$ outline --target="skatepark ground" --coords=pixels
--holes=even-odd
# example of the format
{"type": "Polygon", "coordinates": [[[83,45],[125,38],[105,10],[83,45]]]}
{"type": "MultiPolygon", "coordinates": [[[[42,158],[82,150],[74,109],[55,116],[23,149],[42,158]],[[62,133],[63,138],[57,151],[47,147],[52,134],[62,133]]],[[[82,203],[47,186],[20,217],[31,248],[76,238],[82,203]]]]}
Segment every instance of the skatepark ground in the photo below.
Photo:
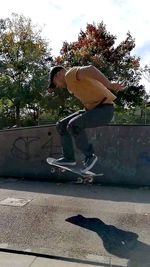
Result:
{"type": "Polygon", "coordinates": [[[89,185],[76,185],[68,182],[64,183],[50,182],[41,180],[5,178],[1,177],[0,182],[0,267],[50,267],[48,266],[59,267],[97,266],[106,267],[150,267],[150,237],[149,233],[150,219],[150,188],[145,186],[135,186],[89,185]]]}

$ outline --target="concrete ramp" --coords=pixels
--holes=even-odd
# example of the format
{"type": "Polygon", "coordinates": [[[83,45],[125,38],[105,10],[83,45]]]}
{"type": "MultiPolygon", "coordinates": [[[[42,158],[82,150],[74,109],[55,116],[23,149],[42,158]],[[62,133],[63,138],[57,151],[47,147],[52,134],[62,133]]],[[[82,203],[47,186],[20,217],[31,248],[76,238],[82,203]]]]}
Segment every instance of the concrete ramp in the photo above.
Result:
{"type": "MultiPolygon", "coordinates": [[[[110,125],[108,126],[103,126],[96,129],[92,129],[88,130],[89,138],[94,145],[96,153],[99,157],[99,161],[96,168],[104,173],[104,175],[99,182],[121,184],[145,185],[150,186],[150,126],[141,126],[137,125],[133,126],[125,125],[110,125]]],[[[46,163],[45,159],[49,156],[58,158],[61,154],[60,140],[54,125],[35,127],[12,129],[0,131],[0,145],[1,149],[0,158],[0,176],[5,177],[23,177],[57,179],[70,179],[72,178],[61,173],[51,173],[49,165],[46,163]]],[[[76,150],[78,160],[81,161],[84,157],[76,150]]]]}

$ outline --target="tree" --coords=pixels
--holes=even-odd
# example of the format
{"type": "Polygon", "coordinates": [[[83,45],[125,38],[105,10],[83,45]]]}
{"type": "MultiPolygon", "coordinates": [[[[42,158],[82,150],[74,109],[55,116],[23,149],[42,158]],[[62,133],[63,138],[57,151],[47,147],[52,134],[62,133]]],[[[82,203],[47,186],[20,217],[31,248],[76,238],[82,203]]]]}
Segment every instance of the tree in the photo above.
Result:
{"type": "Polygon", "coordinates": [[[141,72],[144,78],[150,83],[150,66],[146,65],[143,67],[145,68],[141,68],[141,72]]]}
{"type": "Polygon", "coordinates": [[[140,58],[135,56],[131,56],[131,52],[135,46],[135,41],[132,37],[128,31],[126,39],[116,46],[115,45],[116,37],[108,32],[107,33],[106,27],[102,21],[101,23],[96,26],[95,24],[87,24],[85,31],[81,30],[78,36],[78,41],[69,43],[65,41],[60,52],[60,56],[56,58],[56,63],[65,65],[67,67],[71,67],[77,65],[81,66],[86,65],[92,64],[102,71],[111,81],[126,81],[128,89],[125,93],[119,93],[118,96],[117,105],[123,106],[134,106],[141,103],[146,94],[145,90],[143,86],[139,84],[141,77],[141,73],[139,69],[140,65],[140,58]]]}
{"type": "Polygon", "coordinates": [[[48,57],[50,53],[47,42],[41,38],[41,30],[36,28],[37,26],[32,25],[31,19],[20,16],[16,14],[12,14],[12,18],[0,19],[0,71],[0,98],[4,100],[8,99],[13,107],[15,108],[16,120],[16,124],[20,125],[20,116],[24,109],[31,109],[35,111],[40,105],[40,101],[43,101],[42,98],[44,96],[47,85],[47,81],[48,69],[45,63],[44,59],[48,57]]]}

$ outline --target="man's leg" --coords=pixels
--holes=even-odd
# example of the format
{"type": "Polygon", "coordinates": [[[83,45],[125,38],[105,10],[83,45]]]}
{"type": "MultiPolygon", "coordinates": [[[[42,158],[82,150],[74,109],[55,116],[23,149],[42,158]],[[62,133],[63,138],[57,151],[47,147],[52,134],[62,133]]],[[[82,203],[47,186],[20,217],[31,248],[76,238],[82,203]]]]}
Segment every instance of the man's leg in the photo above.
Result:
{"type": "Polygon", "coordinates": [[[68,128],[67,128],[69,121],[76,117],[77,117],[85,112],[84,110],[80,110],[57,122],[56,127],[57,130],[60,136],[61,140],[62,149],[63,153],[63,158],[61,158],[59,163],[65,164],[68,163],[68,165],[75,165],[75,155],[74,150],[73,143],[71,135],[68,131],[68,128]]]}
{"type": "Polygon", "coordinates": [[[85,156],[87,160],[91,158],[89,162],[93,160],[93,162],[94,163],[89,164],[89,169],[87,165],[87,170],[93,168],[92,164],[96,163],[96,158],[93,157],[93,159],[92,158],[92,154],[94,154],[93,146],[88,141],[87,135],[85,131],[85,129],[90,128],[94,128],[104,124],[108,124],[111,120],[113,116],[113,105],[105,104],[101,105],[101,106],[91,110],[84,113],[82,113],[75,117],[70,120],[68,124],[68,130],[74,137],[75,143],[77,147],[85,156]]]}

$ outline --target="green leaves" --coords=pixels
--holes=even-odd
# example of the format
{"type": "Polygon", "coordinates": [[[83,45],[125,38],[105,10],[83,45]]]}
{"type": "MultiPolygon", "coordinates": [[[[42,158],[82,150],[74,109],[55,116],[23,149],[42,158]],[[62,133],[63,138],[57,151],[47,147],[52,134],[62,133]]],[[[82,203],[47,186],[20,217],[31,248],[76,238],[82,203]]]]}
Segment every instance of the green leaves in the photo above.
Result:
{"type": "Polygon", "coordinates": [[[40,94],[46,90],[46,83],[48,72],[48,67],[43,65],[43,58],[49,57],[49,52],[47,44],[45,40],[40,37],[41,30],[38,29],[32,24],[30,19],[16,14],[12,14],[12,19],[8,18],[0,21],[0,52],[1,56],[0,60],[0,64],[3,68],[3,72],[0,73],[0,94],[3,99],[10,99],[14,105],[14,109],[17,110],[16,116],[18,121],[20,120],[21,109],[26,109],[28,104],[29,106],[32,102],[32,107],[37,106],[43,96],[40,94]]]}

